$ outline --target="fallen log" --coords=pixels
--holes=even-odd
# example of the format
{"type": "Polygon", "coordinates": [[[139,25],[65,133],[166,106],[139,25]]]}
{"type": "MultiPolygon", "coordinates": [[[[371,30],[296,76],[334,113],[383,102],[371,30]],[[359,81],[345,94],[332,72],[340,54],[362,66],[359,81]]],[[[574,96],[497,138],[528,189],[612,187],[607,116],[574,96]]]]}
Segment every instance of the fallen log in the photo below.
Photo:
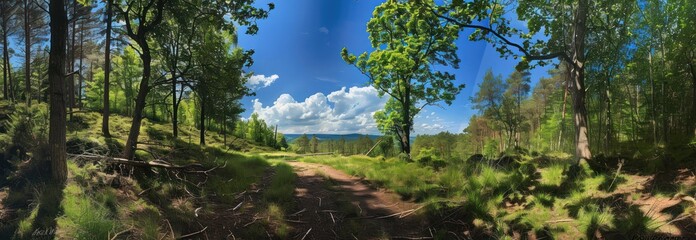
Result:
{"type": "Polygon", "coordinates": [[[92,154],[66,154],[72,158],[82,160],[99,161],[103,161],[111,163],[121,164],[139,167],[153,167],[169,169],[178,169],[183,170],[195,168],[200,168],[204,167],[200,164],[177,165],[161,160],[155,160],[147,162],[145,161],[138,161],[121,158],[107,156],[92,154]]]}

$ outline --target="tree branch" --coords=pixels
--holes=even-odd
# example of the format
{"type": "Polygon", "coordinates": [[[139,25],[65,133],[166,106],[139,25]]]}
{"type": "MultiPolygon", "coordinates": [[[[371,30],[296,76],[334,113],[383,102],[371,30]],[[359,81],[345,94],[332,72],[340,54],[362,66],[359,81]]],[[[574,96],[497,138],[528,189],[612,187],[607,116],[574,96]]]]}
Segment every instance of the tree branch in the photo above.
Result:
{"type": "Polygon", "coordinates": [[[530,61],[537,60],[549,60],[559,58],[569,63],[574,64],[572,60],[565,52],[561,51],[548,54],[544,55],[532,55],[522,46],[518,44],[511,41],[504,36],[489,27],[479,25],[469,24],[462,23],[457,20],[447,16],[441,14],[434,10],[431,10],[436,16],[460,27],[461,28],[470,28],[482,30],[488,33],[492,33],[496,37],[502,41],[507,45],[514,47],[524,54],[525,58],[530,61]]]}

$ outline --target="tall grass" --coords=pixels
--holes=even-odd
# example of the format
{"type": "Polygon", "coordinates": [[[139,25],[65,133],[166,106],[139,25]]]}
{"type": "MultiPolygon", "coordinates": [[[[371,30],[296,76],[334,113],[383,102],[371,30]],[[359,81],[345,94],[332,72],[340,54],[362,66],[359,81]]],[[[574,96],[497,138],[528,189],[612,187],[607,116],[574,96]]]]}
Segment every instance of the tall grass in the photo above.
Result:
{"type": "Polygon", "coordinates": [[[268,188],[264,193],[264,200],[274,203],[283,208],[287,210],[291,208],[293,203],[294,196],[295,182],[296,176],[291,166],[285,163],[281,163],[274,166],[275,173],[268,188]]]}
{"type": "Polygon", "coordinates": [[[58,228],[66,231],[64,236],[76,239],[106,239],[118,230],[119,226],[118,222],[113,218],[113,214],[104,206],[96,201],[90,196],[86,195],[84,191],[76,184],[70,183],[65,188],[63,192],[63,199],[61,203],[63,211],[63,215],[57,219],[58,228]]]}

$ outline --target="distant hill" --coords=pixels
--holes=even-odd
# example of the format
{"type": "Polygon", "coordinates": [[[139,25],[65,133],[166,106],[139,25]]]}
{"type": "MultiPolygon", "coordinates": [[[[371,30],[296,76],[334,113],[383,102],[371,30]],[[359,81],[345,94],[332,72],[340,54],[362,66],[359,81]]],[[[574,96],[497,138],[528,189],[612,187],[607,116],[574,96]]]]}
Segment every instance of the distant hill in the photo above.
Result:
{"type": "MultiPolygon", "coordinates": [[[[312,135],[316,135],[319,140],[338,140],[342,138],[346,140],[356,140],[360,137],[365,135],[366,134],[360,134],[354,133],[352,134],[307,134],[307,135],[310,139],[312,135]]],[[[285,137],[288,142],[291,142],[303,135],[301,134],[284,134],[285,137]]],[[[379,135],[367,135],[368,136],[373,140],[378,139],[376,138],[382,137],[379,135]]]]}

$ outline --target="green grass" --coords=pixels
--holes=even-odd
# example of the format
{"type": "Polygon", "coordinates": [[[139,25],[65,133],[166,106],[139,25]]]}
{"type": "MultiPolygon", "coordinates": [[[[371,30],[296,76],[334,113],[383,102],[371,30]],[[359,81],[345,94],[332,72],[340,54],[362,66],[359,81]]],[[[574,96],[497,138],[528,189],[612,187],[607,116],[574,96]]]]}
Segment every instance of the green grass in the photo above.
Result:
{"type": "Polygon", "coordinates": [[[74,183],[69,183],[63,191],[63,199],[60,204],[63,210],[63,215],[57,219],[58,228],[65,232],[60,234],[65,237],[69,237],[77,239],[106,239],[117,232],[122,228],[107,207],[90,196],[85,193],[81,187],[74,183]]]}
{"type": "Polygon", "coordinates": [[[295,183],[296,175],[290,165],[283,163],[281,163],[274,166],[275,173],[268,188],[264,193],[264,200],[268,202],[276,204],[284,209],[291,209],[293,206],[295,183]]]}
{"type": "Polygon", "coordinates": [[[438,174],[432,169],[427,167],[423,167],[416,163],[409,163],[393,159],[381,160],[374,158],[360,156],[338,157],[331,157],[322,156],[318,157],[305,157],[300,159],[300,161],[325,164],[355,176],[369,179],[373,184],[390,189],[399,194],[406,199],[424,200],[442,190],[438,183],[438,174]]]}
{"type": "Polygon", "coordinates": [[[560,186],[564,179],[564,173],[568,165],[561,163],[555,163],[551,164],[545,168],[541,172],[541,178],[540,183],[545,186],[552,187],[556,188],[560,186]]]}

